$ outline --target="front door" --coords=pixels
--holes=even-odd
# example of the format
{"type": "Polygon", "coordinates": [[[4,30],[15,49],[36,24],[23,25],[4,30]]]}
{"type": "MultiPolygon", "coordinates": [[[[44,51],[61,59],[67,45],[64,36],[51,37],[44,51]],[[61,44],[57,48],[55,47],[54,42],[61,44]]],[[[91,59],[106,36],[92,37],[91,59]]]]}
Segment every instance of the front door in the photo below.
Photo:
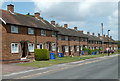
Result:
{"type": "Polygon", "coordinates": [[[27,56],[28,50],[28,46],[27,42],[21,42],[21,48],[22,54],[22,58],[25,58],[27,56]]]}

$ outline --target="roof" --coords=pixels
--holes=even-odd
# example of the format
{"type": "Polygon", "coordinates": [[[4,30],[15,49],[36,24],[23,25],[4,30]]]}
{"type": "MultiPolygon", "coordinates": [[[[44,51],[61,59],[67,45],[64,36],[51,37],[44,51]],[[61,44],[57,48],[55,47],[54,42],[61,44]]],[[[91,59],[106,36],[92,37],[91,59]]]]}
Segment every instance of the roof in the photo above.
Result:
{"type": "Polygon", "coordinates": [[[101,37],[103,36],[99,37],[102,38],[100,39],[104,41],[102,42],[108,42],[109,39],[109,42],[114,42],[116,41],[107,37],[101,37]]]}
{"type": "Polygon", "coordinates": [[[85,34],[88,36],[88,40],[100,41],[103,41],[98,37],[93,35],[89,35],[85,34]]]}
{"type": "Polygon", "coordinates": [[[4,10],[0,10],[0,11],[2,14],[2,19],[8,24],[12,24],[26,26],[30,27],[39,28],[51,30],[53,30],[57,31],[54,27],[54,26],[49,23],[49,22],[45,20],[40,17],[39,19],[32,16],[25,15],[17,13],[13,13],[15,14],[9,12],[9,11],[4,10]]]}
{"type": "Polygon", "coordinates": [[[68,28],[62,27],[56,27],[59,32],[58,33],[58,34],[71,36],[82,37],[88,37],[86,35],[81,32],[79,32],[76,30],[68,28]]]}

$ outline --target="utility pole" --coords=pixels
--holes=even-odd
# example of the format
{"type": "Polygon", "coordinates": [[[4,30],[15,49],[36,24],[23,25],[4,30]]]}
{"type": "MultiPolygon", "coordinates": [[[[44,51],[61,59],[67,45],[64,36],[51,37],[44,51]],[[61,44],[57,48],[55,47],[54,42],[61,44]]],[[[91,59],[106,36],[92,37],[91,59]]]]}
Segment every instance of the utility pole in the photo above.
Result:
{"type": "Polygon", "coordinates": [[[102,33],[102,49],[104,49],[104,43],[103,32],[103,23],[101,23],[102,33]]]}
{"type": "Polygon", "coordinates": [[[111,30],[108,30],[108,57],[109,55],[109,31],[111,30]]]}

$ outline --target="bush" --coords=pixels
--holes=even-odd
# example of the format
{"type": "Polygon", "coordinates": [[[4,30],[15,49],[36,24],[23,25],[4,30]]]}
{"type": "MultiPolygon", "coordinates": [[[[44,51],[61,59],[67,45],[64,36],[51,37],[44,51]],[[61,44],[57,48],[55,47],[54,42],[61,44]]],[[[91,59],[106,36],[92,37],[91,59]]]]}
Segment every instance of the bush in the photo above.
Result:
{"type": "Polygon", "coordinates": [[[50,56],[49,58],[49,53],[48,49],[35,49],[34,51],[35,55],[35,59],[36,61],[45,60],[49,60],[50,56]]]}

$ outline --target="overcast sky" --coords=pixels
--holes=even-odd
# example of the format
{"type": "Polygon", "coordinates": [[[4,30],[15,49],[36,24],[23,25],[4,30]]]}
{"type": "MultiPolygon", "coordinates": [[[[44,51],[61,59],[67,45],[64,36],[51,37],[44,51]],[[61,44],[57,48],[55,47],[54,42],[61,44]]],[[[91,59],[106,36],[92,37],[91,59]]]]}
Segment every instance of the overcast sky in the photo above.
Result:
{"type": "MultiPolygon", "coordinates": [[[[69,1],[64,2],[60,0],[56,0],[55,2],[47,2],[50,0],[41,0],[41,2],[37,0],[31,0],[31,2],[14,2],[13,0],[12,4],[16,5],[15,6],[15,12],[16,12],[20,13],[25,14],[29,12],[32,14],[35,12],[40,12],[42,17],[47,20],[49,21],[54,20],[61,25],[66,24],[70,25],[69,26],[69,28],[75,28],[73,27],[77,26],[79,30],[83,30],[86,34],[86,32],[90,32],[92,35],[93,31],[96,35],[99,33],[101,33],[101,23],[104,23],[104,34],[107,34],[107,30],[110,29],[110,35],[112,35],[114,39],[118,39],[118,2],[96,2],[96,0],[85,0],[78,2],[67,2],[69,1]]],[[[10,4],[10,2],[3,2],[2,6],[3,7],[1,8],[6,10],[6,5],[9,4],[10,4]]]]}

